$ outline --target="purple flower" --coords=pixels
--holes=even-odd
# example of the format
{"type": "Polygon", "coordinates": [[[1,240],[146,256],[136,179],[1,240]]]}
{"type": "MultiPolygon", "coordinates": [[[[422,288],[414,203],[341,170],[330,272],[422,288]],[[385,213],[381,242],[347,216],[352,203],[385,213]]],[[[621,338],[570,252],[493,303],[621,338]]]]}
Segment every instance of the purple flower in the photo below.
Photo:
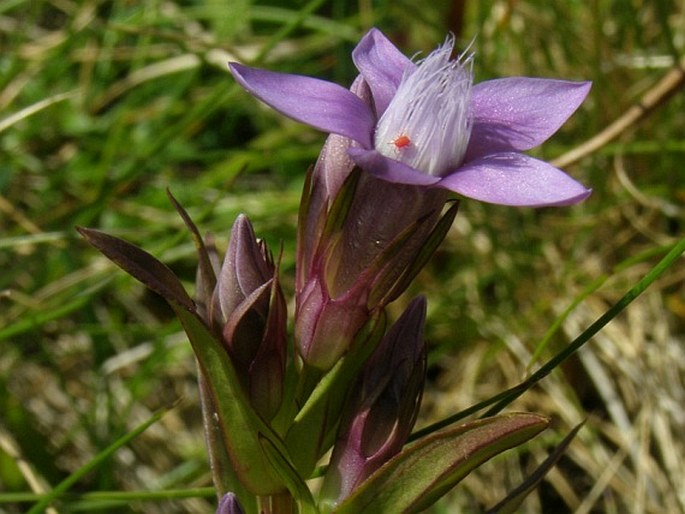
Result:
{"type": "Polygon", "coordinates": [[[399,52],[379,30],[373,28],[362,39],[351,55],[370,93],[370,98],[363,98],[336,84],[308,77],[266,71],[231,63],[230,68],[237,81],[249,92],[285,115],[326,132],[339,135],[354,141],[347,150],[349,157],[363,169],[389,182],[443,188],[474,199],[503,205],[534,206],[568,205],[581,201],[590,194],[589,190],[557,168],[519,152],[536,147],[554,134],[583,101],[590,88],[590,83],[521,77],[492,80],[473,85],[470,55],[450,60],[454,42],[451,38],[420,62],[414,63],[399,52]]]}

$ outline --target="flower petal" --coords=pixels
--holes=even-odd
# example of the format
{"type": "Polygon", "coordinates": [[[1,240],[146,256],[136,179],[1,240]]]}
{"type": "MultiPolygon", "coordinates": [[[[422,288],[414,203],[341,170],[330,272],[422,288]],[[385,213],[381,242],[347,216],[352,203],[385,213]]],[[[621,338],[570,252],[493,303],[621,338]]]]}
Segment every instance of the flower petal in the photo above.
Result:
{"type": "Polygon", "coordinates": [[[380,117],[386,109],[394,95],[406,70],[413,70],[416,66],[405,56],[376,28],[372,28],[362,39],[352,52],[352,58],[357,68],[372,90],[377,116],[380,117]]]}
{"type": "Polygon", "coordinates": [[[274,72],[253,68],[234,63],[228,63],[235,79],[250,93],[283,114],[325,132],[334,133],[348,137],[367,147],[371,146],[372,134],[375,120],[368,106],[358,97],[348,90],[336,84],[318,79],[297,75],[274,72]]]}
{"type": "Polygon", "coordinates": [[[512,152],[505,152],[487,156],[481,159],[468,163],[441,180],[438,186],[451,190],[467,197],[486,202],[503,205],[536,207],[569,205],[577,203],[588,197],[592,192],[562,171],[549,164],[526,155],[512,152]]]}
{"type": "Polygon", "coordinates": [[[366,171],[381,179],[395,183],[411,185],[431,185],[439,182],[440,178],[429,175],[424,173],[398,161],[386,157],[374,150],[365,150],[358,148],[349,148],[348,153],[353,161],[359,166],[366,171]]]}
{"type": "Polygon", "coordinates": [[[472,160],[491,153],[528,150],[542,143],[558,130],[561,126],[580,105],[587,95],[591,86],[591,82],[575,82],[558,80],[522,77],[513,77],[487,81],[474,85],[472,92],[472,100],[473,126],[466,160],[472,160]]]}

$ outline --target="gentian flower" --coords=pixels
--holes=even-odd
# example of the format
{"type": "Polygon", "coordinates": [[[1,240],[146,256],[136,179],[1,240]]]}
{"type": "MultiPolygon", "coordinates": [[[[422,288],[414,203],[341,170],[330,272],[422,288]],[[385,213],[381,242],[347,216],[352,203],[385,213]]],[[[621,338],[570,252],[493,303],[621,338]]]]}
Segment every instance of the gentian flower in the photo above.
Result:
{"type": "Polygon", "coordinates": [[[519,77],[489,81],[474,85],[470,54],[452,60],[453,38],[416,64],[400,53],[379,30],[371,29],[351,54],[360,74],[349,89],[318,79],[257,69],[234,63],[229,64],[234,77],[247,91],[289,117],[330,133],[311,175],[299,222],[295,332],[299,354],[308,365],[327,370],[343,355],[360,329],[374,313],[400,294],[444,236],[445,225],[457,211],[442,219],[441,211],[451,192],[491,203],[534,207],[573,204],[587,197],[591,192],[559,169],[519,152],[535,147],[553,134],[578,107],[590,89],[589,83],[519,77]],[[354,168],[364,170],[356,179],[354,168]]]}
{"type": "Polygon", "coordinates": [[[351,159],[363,169],[389,182],[443,188],[467,197],[495,204],[536,207],[574,204],[588,197],[590,191],[560,170],[547,163],[521,153],[537,146],[554,134],[583,101],[590,89],[590,83],[523,77],[505,78],[473,84],[470,55],[450,60],[454,42],[452,38],[420,62],[414,63],[406,57],[377,29],[372,29],[362,39],[351,55],[372,97],[366,101],[343,87],[318,79],[257,69],[233,63],[229,65],[235,78],[247,91],[287,116],[326,132],[340,135],[355,142],[347,150],[351,159]]]}

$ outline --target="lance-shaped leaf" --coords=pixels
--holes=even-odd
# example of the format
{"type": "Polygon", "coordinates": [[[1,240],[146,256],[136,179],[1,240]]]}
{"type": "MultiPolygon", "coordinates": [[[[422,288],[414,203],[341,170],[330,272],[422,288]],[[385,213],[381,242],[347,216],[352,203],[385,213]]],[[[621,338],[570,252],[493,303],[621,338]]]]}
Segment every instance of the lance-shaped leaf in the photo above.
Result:
{"type": "MultiPolygon", "coordinates": [[[[216,407],[216,420],[235,471],[240,480],[252,494],[267,495],[279,493],[285,489],[284,480],[273,467],[264,452],[260,439],[265,438],[284,455],[288,455],[280,440],[255,412],[242,390],[237,374],[222,344],[216,338],[196,312],[192,301],[173,272],[150,254],[126,241],[93,229],[78,228],[79,232],[95,247],[123,269],[165,298],[175,312],[187,334],[206,380],[207,404],[216,407]]],[[[294,477],[288,477],[288,481],[293,481],[294,477]]]]}
{"type": "Polygon", "coordinates": [[[484,419],[433,434],[406,448],[378,470],[332,512],[336,514],[392,514],[400,512],[419,512],[431,505],[458,483],[474,469],[492,457],[508,449],[519,445],[531,438],[547,427],[549,420],[539,415],[524,413],[512,413],[484,419]]]}
{"type": "Polygon", "coordinates": [[[521,485],[511,492],[500,502],[495,506],[487,511],[486,514],[512,514],[519,512],[519,508],[525,499],[542,481],[551,468],[555,465],[564,453],[573,439],[584,423],[584,422],[577,425],[562,441],[549,456],[521,485]]]}
{"type": "Polygon", "coordinates": [[[77,227],[77,231],[93,246],[132,276],[167,300],[191,312],[195,312],[195,304],[173,272],[165,265],[148,253],[130,243],[100,231],[81,227],[77,227]]]}

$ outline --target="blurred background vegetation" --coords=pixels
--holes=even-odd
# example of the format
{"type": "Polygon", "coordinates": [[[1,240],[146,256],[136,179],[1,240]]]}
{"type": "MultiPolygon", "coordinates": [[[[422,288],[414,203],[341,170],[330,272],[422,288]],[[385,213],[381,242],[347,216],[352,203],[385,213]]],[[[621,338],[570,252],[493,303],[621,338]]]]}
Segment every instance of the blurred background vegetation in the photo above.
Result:
{"type": "MultiPolygon", "coordinates": [[[[274,248],[283,243],[283,281],[292,292],[296,211],[306,168],[314,162],[325,136],[267,109],[236,86],[225,67],[229,60],[351,84],[356,73],[349,55],[355,43],[370,26],[380,27],[407,55],[426,54],[452,31],[463,48],[473,41],[476,80],[523,75],[594,81],[592,91],[579,111],[535,156],[552,160],[602,131],[680,64],[685,45],[685,2],[673,0],[472,1],[342,0],[52,1],[0,0],[0,512],[24,512],[31,506],[15,493],[47,491],[160,408],[174,406],[160,421],[71,486],[70,492],[103,495],[74,497],[55,505],[53,512],[213,512],[214,501],[202,434],[191,350],[165,303],[113,266],[76,236],[75,225],[98,227],[139,244],[165,262],[192,286],[195,262],[192,244],[164,191],[168,186],[203,230],[212,231],[223,246],[236,213],[248,213],[258,234],[274,248]],[[200,487],[189,499],[150,500],[151,492],[200,487]],[[133,491],[124,501],[109,491],[133,491]]],[[[574,208],[530,210],[464,202],[449,237],[410,291],[428,294],[429,383],[420,426],[445,417],[515,384],[594,321],[653,265],[666,247],[683,236],[685,189],[685,95],[677,90],[643,120],[565,169],[595,191],[588,201],[574,208]],[[581,300],[551,336],[545,334],[574,300],[581,300]]],[[[506,455],[483,467],[432,510],[436,512],[481,512],[515,486],[577,422],[589,420],[560,463],[525,506],[526,512],[685,512],[685,268],[677,265],[565,366],[519,400],[513,408],[551,415],[554,427],[521,450],[506,455]]]]}

